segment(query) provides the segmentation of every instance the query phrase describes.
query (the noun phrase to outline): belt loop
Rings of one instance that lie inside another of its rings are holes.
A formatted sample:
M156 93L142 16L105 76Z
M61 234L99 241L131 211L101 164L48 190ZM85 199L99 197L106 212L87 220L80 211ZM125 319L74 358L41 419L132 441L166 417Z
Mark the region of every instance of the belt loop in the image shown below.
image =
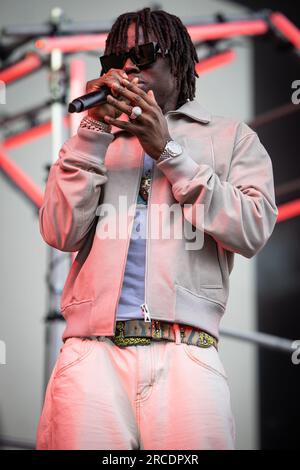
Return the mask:
M180 328L179 324L175 323L173 323L173 328L175 335L175 337L176 345L181 344Z

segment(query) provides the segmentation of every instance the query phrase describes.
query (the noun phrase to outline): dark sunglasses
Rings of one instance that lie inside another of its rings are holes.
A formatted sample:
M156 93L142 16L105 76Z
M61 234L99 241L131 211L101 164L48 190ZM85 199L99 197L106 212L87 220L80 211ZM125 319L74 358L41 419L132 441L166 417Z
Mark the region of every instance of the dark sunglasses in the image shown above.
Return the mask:
M141 69L145 68L149 66L156 61L157 55L161 50L159 44L155 42L152 42L137 46L139 47L136 53L134 46L127 52L121 52L118 54L113 53L108 55L104 55L100 57L101 67L102 65L102 70L101 74L107 73L109 69L113 68L118 69L122 69L128 57L132 60L132 62L136 65ZM168 50L164 53L167 54Z

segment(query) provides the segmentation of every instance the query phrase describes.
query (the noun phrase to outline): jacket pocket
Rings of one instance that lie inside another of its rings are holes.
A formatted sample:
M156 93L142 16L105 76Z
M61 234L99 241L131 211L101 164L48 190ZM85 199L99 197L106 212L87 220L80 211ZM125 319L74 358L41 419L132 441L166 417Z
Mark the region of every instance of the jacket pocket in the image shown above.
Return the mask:
M206 288L210 288L219 289L223 288L222 274L220 262L218 252L217 246L217 242L211 236L204 232L204 244L202 248L199 252L199 260L200 280L200 287Z
M176 295L180 301L181 297L183 303L188 303L188 299L191 302L195 302L194 307L198 305L207 309L211 308L219 310L221 308L222 311L225 310L225 304L221 301L216 300L213 296L213 289L219 289L223 286L218 286L210 285L212 286L204 285L199 286L205 291L206 288L211 289L211 291L209 290L211 297L202 293L196 293L185 287L176 283L175 282Z
M216 290L211 289L206 296L197 294L182 286L175 284L176 294L174 322L182 323L203 329L217 338L219 337L219 324L225 310L225 305L220 301L214 300L214 296L217 297L224 292L220 289Z
M92 340L84 339L79 338L81 337L71 337L67 338L60 350L60 353L57 360L55 368L55 378L59 376L64 372L82 361L89 356L95 346L96 341Z
M183 343L183 348L189 360L193 361L200 367L210 373L212 373L223 378L227 381L228 377L221 360L218 352L214 346L211 346L207 348L202 348L195 345L190 345Z
M93 300L90 299L86 300L74 301L64 305L61 304L61 312L64 318L67 320L69 316L73 315L75 313L81 315L88 315L92 307Z

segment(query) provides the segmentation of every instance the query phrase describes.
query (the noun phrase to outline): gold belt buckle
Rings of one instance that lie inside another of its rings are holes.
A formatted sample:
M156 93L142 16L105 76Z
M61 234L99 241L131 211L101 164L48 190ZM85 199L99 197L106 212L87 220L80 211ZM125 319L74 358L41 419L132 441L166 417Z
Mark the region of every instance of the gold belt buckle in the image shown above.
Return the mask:
M112 339L115 344L119 346L124 346L124 339L125 341L124 334L124 323L121 321L117 321L116 324L116 331L115 335Z
M112 341L118 346L123 347L121 346L140 345L147 345L151 343L151 338L147 337L124 337L124 326L125 326L123 321L117 321L116 324L116 333L114 337L112 337Z

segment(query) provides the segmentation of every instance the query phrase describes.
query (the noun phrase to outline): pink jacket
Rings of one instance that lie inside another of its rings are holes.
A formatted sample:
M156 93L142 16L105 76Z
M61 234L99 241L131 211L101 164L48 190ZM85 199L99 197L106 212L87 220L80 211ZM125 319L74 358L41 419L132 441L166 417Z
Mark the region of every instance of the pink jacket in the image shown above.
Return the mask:
M185 149L181 155L154 165L154 169L148 204L145 286L145 301L142 308L150 318L186 324L200 328L217 337L221 318L225 311L229 290L229 276L233 266L234 252L250 258L262 249L273 231L278 212L275 202L272 164L269 156L255 132L242 122L211 115L195 99L166 114L170 135ZM116 135L79 128L77 134L65 142L56 161L52 166L48 178L43 204L39 211L40 230L45 242L61 251L78 252L65 283L61 300L61 310L66 322L63 340L70 336L94 335L109 336L115 334L116 312L121 289L134 214L129 209L135 206L143 164L143 149L135 136L120 132ZM168 211L162 212L161 226L172 228L184 223L203 237L203 246L196 249L187 249L185 237L162 238L149 236L150 230L158 221L151 209L160 204L179 209L183 221L170 217ZM124 236L103 236L108 223L112 222L112 212L102 212L103 208L115 208L114 213L129 225ZM120 207L120 198L126 201L128 208Z

